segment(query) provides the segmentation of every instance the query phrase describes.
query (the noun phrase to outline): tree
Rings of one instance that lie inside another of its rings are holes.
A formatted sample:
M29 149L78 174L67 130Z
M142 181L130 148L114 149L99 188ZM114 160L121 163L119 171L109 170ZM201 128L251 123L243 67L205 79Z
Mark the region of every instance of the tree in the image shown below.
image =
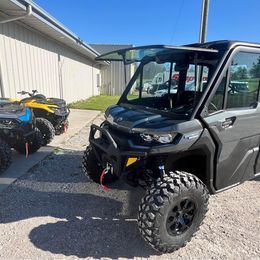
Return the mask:
M247 79L248 77L248 72L247 68L243 67L238 67L238 69L234 72L232 74L232 80L236 80Z
M260 78L260 55L257 60L257 63L253 63L253 65L250 71L250 75L254 78Z

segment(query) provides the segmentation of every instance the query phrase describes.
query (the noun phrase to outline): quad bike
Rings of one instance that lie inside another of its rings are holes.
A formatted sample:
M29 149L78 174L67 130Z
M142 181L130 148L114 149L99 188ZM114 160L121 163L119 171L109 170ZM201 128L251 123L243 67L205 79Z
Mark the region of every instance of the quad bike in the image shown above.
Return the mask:
M43 135L43 145L46 145L51 142L55 134L59 135L63 133L67 130L69 124L68 119L69 113L70 113L69 109L66 104L65 100L61 99L53 98L47 98L41 94L37 94L37 90L33 90L32 93L24 91L18 92L18 94L25 95L29 95L29 97L24 98L18 102L24 103L26 107L31 108L36 116L37 126Z
M226 41L217 41L200 44L193 44L185 46L146 46L120 50L102 55L96 60L122 61L126 64L140 64L117 104L108 108L105 113L105 121L99 126L92 124L89 139L89 144L83 156L83 170L92 180L103 185L115 181L122 176L131 186L143 186L147 191L139 206L138 227L145 240L158 251L168 253L186 245L199 228L207 212L209 195L223 191L260 175L260 75L256 73L260 66L260 44ZM143 80L152 80L158 71L163 71L168 77L168 89L164 95L159 96L143 91ZM229 86L232 81L247 82L249 90L230 93ZM177 74L179 78L174 94L170 90L172 76ZM236 73L241 67L249 70L244 77ZM194 87L188 88L191 80Z
M35 118L32 111L28 108L26 108L22 105L16 103L10 102L7 100L1 99L0 102L0 173L4 172L8 168L11 163L11 157L12 155L11 148L13 148L20 153L28 155L37 151L41 147L42 143L42 136L40 132L36 127L36 123Z

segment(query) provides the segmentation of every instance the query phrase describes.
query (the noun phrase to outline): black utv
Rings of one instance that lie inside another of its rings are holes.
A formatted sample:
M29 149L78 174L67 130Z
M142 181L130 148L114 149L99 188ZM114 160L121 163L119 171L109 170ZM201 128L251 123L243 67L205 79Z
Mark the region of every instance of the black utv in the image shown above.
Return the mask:
M136 63L140 64L117 104L108 108L105 114L105 120L100 126L92 125L89 139L90 145L86 150L83 160L83 170L96 182L108 183L124 175L129 184L146 186L147 192L139 207L138 226L144 238L152 247L161 252L171 252L185 245L198 229L207 212L209 195L220 192L254 178L260 174L260 106L259 99L260 77L260 44L230 41L218 41L201 44L194 44L183 46L146 46L120 50L100 56L98 60L122 61L126 64ZM158 72L168 73L167 82L169 89L159 97L142 90L145 82L151 81ZM248 91L230 91L234 82L248 85ZM171 80L178 79L175 91L171 91Z
M1 99L0 104L0 173L4 172L9 166L11 162L11 157L12 155L11 148L13 148L20 153L28 155L37 151L41 147L42 143L42 136L40 132L36 127L35 117L30 109L16 103L10 102L9 100Z

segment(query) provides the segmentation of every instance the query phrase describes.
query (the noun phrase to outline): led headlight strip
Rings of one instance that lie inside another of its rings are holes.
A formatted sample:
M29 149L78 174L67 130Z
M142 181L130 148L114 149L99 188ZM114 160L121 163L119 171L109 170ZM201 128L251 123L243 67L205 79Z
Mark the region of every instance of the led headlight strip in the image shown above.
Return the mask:
M140 134L140 136L144 141L149 142L155 141L160 143L165 144L171 143L176 135L175 133L175 135L169 134L153 134L144 133Z

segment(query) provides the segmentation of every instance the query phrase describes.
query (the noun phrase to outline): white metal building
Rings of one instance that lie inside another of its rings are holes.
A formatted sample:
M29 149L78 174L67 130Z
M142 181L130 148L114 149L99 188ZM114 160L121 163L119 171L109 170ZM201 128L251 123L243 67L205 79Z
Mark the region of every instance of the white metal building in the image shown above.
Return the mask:
M133 64L124 66L123 62L113 61L112 61L109 66L102 66L101 73L101 78L102 78L100 90L102 94L111 95L121 95L124 90L126 85L129 81L131 78L133 74L135 69L135 65ZM120 49L129 48L133 47L133 45L127 45L107 44L91 44L91 46L101 54L102 54L118 50Z
M17 92L21 90L28 90L36 89L47 96L52 96L64 98L67 102L71 102L87 98L93 95L99 94L100 76L100 70L102 66L106 66L106 63L99 63L94 60L98 52L82 41L74 34L32 1L26 0L0 0L0 96L5 97L18 97Z

